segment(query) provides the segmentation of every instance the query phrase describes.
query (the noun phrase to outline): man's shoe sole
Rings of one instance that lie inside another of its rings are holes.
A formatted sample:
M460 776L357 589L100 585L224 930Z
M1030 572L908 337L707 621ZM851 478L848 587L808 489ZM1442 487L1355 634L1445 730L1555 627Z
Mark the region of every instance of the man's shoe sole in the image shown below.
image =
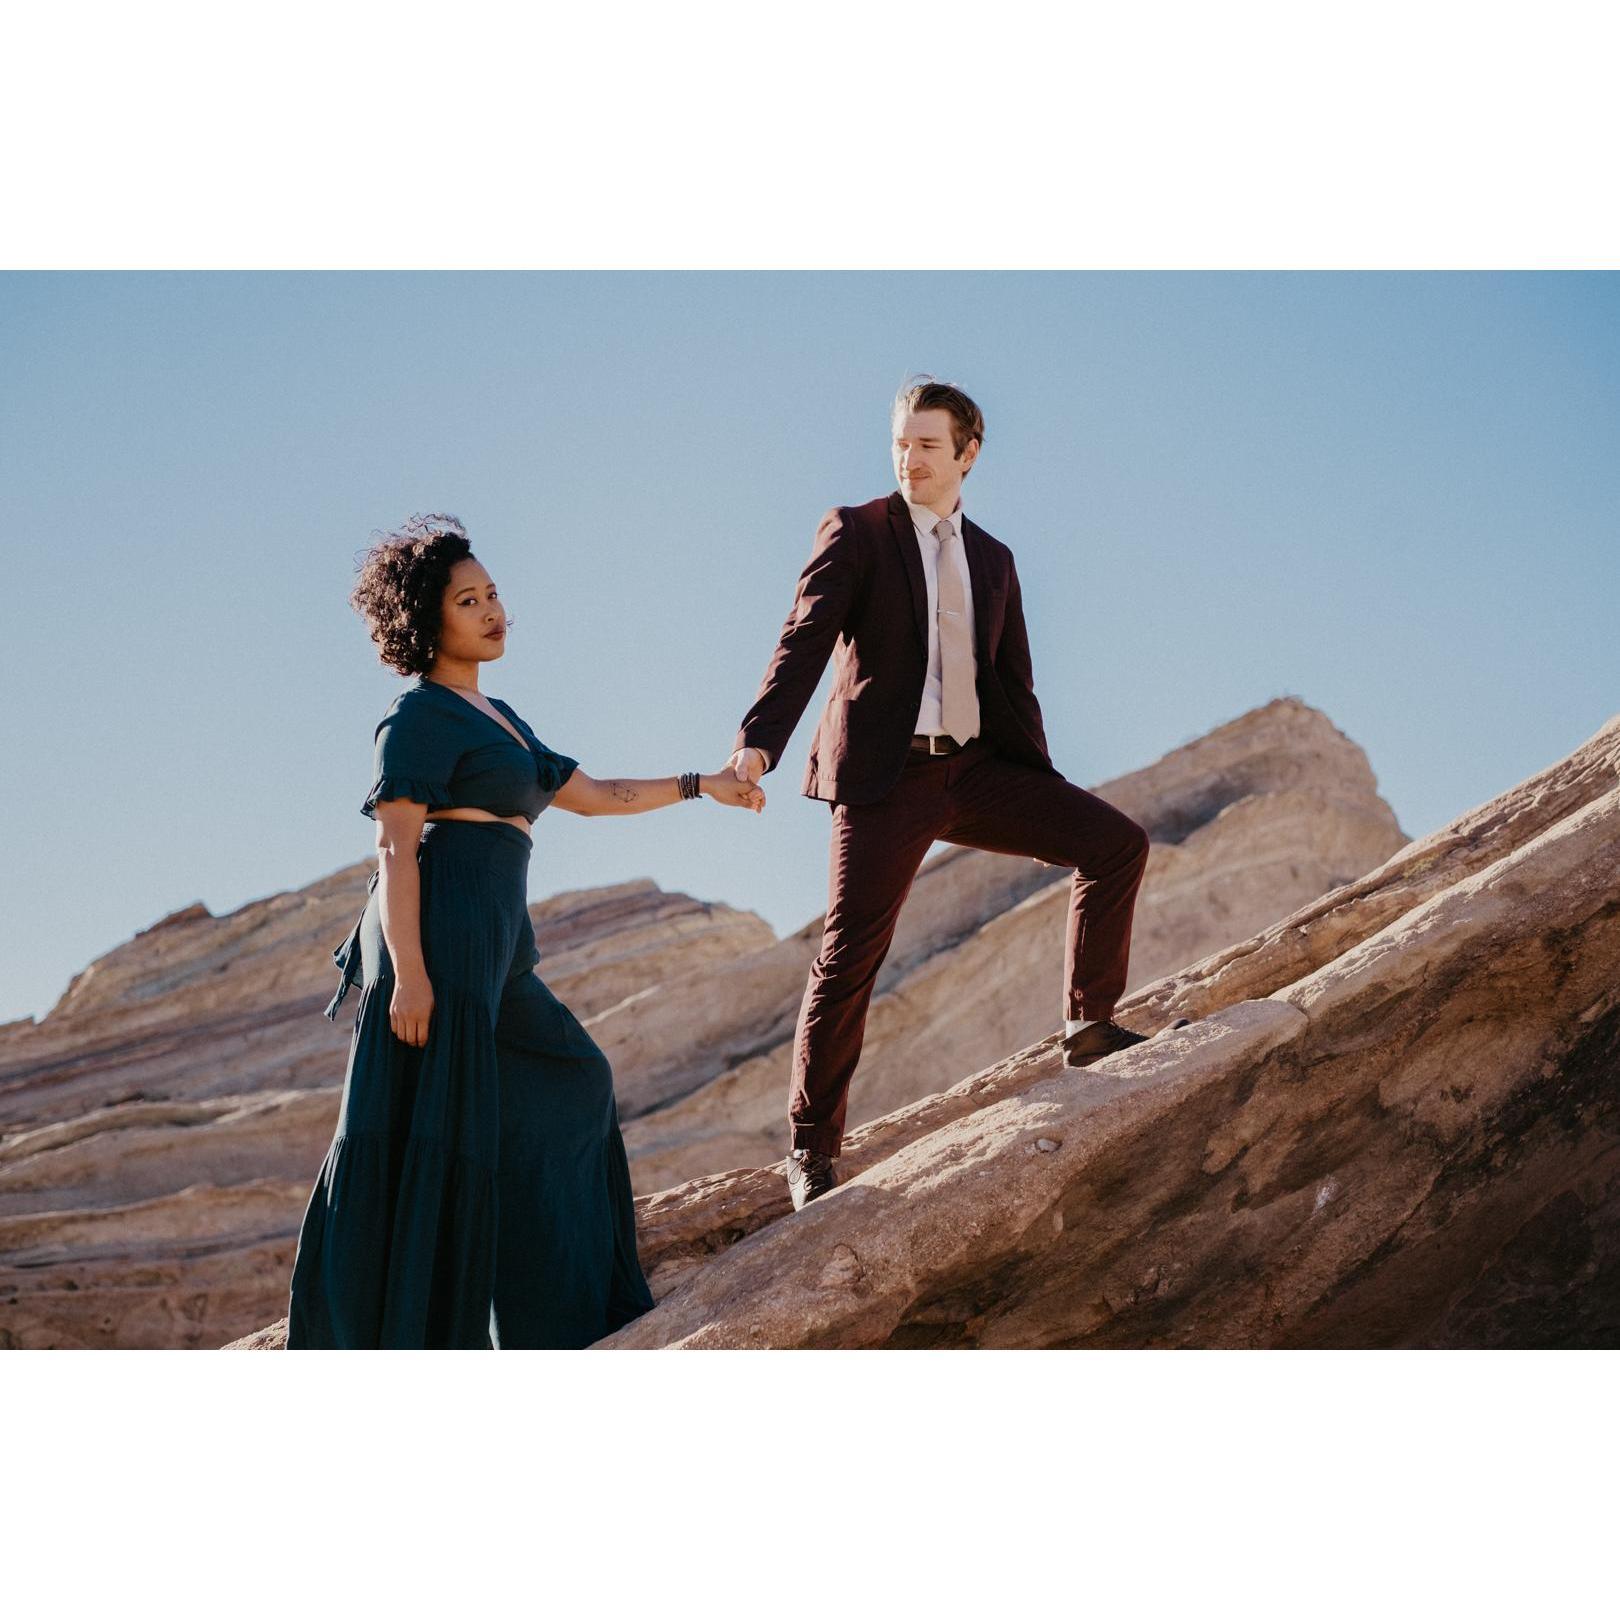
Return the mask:
M1108 1052L1102 1052L1073 1056L1065 1051L1063 1060L1065 1069L1083 1069L1112 1054Z

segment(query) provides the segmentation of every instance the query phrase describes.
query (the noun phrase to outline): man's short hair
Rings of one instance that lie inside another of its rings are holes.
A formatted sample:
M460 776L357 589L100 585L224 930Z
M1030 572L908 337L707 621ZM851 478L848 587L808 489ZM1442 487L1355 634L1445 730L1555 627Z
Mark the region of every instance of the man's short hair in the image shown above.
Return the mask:
M979 408L965 392L956 386L924 373L910 376L896 394L891 411L891 423L900 416L930 409L945 409L953 419L952 436L955 456L959 458L971 440L977 439L982 447L985 435L984 418Z

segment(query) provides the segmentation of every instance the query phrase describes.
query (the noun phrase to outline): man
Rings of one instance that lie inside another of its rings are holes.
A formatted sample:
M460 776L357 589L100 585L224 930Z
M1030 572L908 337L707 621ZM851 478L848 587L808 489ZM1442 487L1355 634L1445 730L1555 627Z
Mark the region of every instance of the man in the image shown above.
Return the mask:
M1112 1022L1126 982L1132 915L1150 844L1137 822L1061 776L1050 762L1032 675L1019 581L1010 550L964 515L959 494L985 440L982 413L960 388L925 377L903 387L891 410L892 454L899 491L858 506L834 508L822 520L776 649L728 763L739 777L754 783L778 761L830 657L834 683L811 746L802 792L833 803L829 899L820 954L811 969L796 1032L789 1110L792 1144L784 1167L796 1210L835 1186L850 1082L857 1065L872 988L916 872L935 839L1074 868L1066 949L1065 1063L1076 1068L1147 1038Z

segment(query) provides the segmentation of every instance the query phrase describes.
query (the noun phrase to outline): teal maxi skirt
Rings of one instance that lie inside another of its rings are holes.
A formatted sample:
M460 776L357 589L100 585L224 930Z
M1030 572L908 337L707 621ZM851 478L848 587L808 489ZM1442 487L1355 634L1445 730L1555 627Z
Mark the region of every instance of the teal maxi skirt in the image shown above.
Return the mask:
M388 1015L395 979L382 931L376 878L356 929L334 955L345 976L327 1016L355 983L359 997L336 1131L304 1214L291 1281L287 1348L577 1348L589 1345L653 1307L636 1251L633 1199L608 1060L577 1020L532 971L539 958L526 902L530 836L504 823L429 822L419 848L421 938L434 1004L426 1046L412 1047L394 1037Z

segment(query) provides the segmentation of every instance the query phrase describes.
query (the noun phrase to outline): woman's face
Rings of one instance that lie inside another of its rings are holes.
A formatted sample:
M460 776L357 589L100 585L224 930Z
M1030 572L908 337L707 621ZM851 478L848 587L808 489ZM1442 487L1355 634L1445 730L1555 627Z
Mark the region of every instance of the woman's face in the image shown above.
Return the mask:
M506 628L506 614L493 582L481 564L473 557L454 564L449 585L443 594L441 628L437 650L438 656L475 661L489 661L503 656Z

